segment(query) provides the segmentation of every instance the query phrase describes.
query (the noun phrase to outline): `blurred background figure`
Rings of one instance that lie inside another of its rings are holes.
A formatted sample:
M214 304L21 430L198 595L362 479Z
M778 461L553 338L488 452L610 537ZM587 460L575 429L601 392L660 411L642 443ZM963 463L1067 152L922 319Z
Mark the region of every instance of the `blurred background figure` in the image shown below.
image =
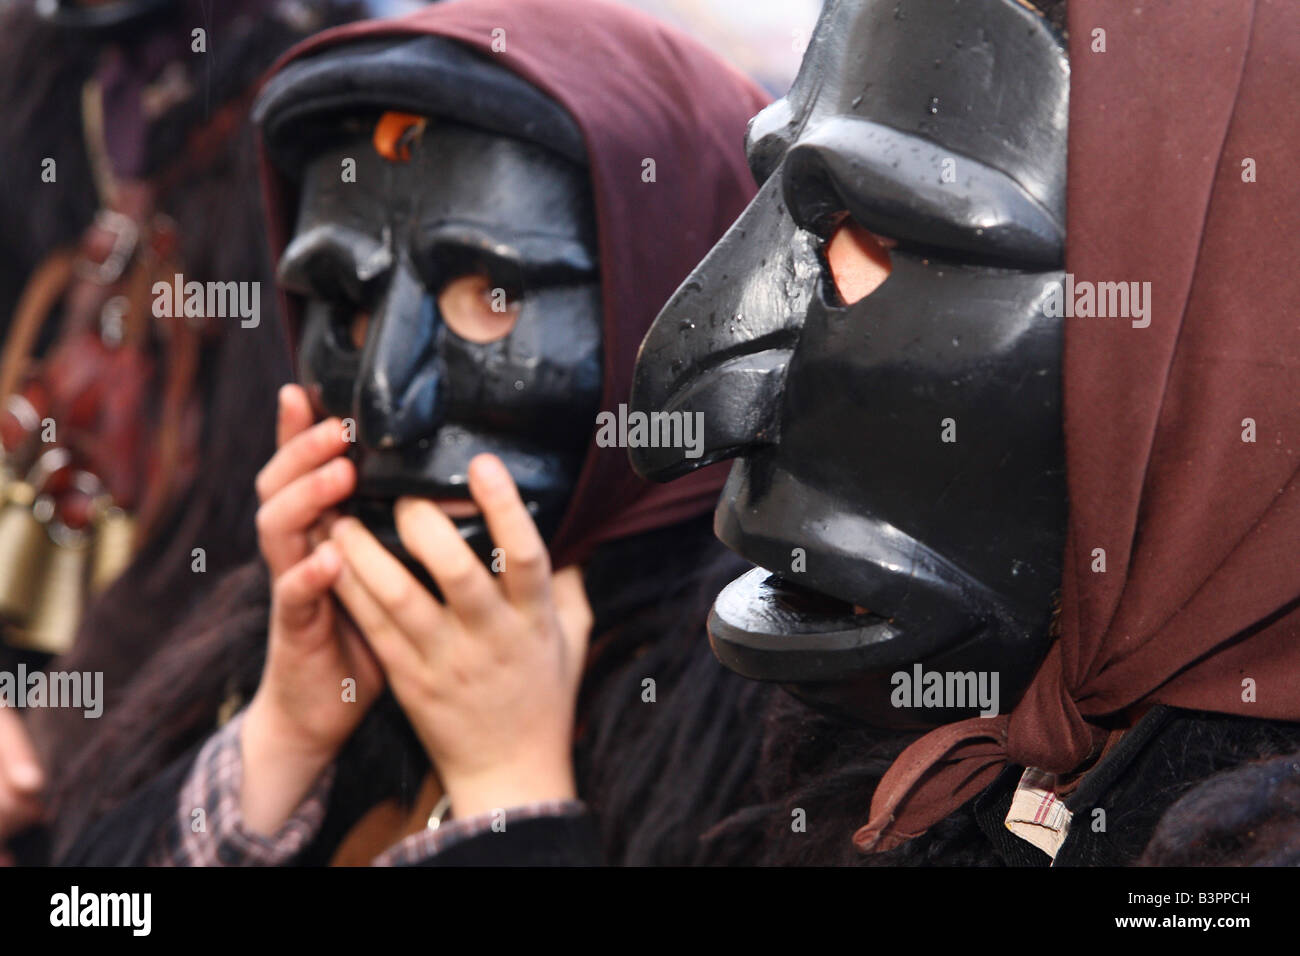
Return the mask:
M0 99L7 119L0 133L0 215L5 223L0 254L0 670L44 668L102 672L104 704L110 709L131 674L160 646L169 630L223 572L254 555L252 477L273 446L267 410L290 371L263 252L255 162L247 114L257 80L278 55L303 36L367 12L351 0L42 0L7 4L0 11ZM0 710L0 843L41 818L47 786L97 725L78 709ZM237 282L261 290L256 327L209 315L155 316L153 283L180 274L187 280ZM23 860L40 860L40 840L17 842Z

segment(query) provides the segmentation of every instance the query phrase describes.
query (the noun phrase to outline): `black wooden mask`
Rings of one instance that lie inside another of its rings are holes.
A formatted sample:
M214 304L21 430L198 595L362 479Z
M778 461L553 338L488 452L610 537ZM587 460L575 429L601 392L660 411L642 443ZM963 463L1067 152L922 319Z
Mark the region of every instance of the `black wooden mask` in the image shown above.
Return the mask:
M930 726L973 714L972 707L901 708L891 703L892 674L914 671L997 672L1003 711L1017 698L1046 651L1064 540L1065 496L1061 403L1062 320L1043 316L1044 285L1059 278L1064 256L1068 63L1063 42L1036 12L1013 0L973 3L920 0L831 0L825 8L795 86L751 123L748 151L761 190L751 205L666 306L642 344L632 398L634 410L704 413L705 450L696 460L673 448L635 448L632 463L645 476L665 481L710 462L736 458L714 522L720 540L761 567L730 584L717 599L708 624L713 647L723 663L748 677L783 682L812 702L886 726ZM846 223L888 240L890 271L882 285L846 305L827 266L826 241Z
M567 113L515 75L440 38L356 43L290 66L270 82L257 107L271 156L296 182L298 199L294 233L278 264L281 284L301 300L299 375L320 411L354 421L359 485L350 507L397 554L405 557L392 528L392 502L401 495L468 501L467 464L479 452L497 453L510 471L545 537L553 534L571 497L591 436L602 383L602 321L594 211L580 137ZM502 330L484 337L469 334L449 309L467 299ZM455 517L458 528L486 561L492 546L481 517ZM469 292L449 301L449 290L469 283Z

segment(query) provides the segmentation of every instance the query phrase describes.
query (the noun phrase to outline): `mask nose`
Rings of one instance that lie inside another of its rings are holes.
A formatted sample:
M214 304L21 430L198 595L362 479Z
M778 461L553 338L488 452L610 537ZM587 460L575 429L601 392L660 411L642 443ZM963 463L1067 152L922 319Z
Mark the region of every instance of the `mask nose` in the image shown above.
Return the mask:
M787 211L781 193L779 174L769 178L746 210L672 297L651 326L638 353L631 396L633 412L703 414L703 448L698 457L687 457L685 448L641 447L628 449L636 473L651 480L668 481L706 465L741 455L753 446L776 443L783 384L788 363L822 272L812 236L798 227Z
M375 449L401 448L433 435L442 424L446 410L442 392L443 369L436 350L442 323L434 298L427 293L403 251L391 271L388 284L372 313L362 354L354 399L359 441Z

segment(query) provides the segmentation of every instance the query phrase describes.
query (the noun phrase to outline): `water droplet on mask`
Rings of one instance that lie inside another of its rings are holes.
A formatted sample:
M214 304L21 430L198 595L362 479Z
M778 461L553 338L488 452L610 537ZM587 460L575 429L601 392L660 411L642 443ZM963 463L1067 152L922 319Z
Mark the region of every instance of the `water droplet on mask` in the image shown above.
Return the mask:
M851 106L854 108L858 107L861 103L863 99L862 95L857 95L851 102Z
M677 374L683 368L683 361L674 358L670 364L670 372L673 374Z
M682 331L691 331L695 329L695 323L688 319L683 319L679 324L679 329Z
M932 96L929 101L928 112L932 115L939 113L939 96Z
M514 383L514 387L516 391L522 391L525 387L525 383L521 380L516 380Z

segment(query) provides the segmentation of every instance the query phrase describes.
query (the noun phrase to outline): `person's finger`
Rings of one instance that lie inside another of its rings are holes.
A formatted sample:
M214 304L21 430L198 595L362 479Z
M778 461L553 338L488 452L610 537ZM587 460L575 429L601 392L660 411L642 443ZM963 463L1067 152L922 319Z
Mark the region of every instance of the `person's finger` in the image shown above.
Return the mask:
M337 418L329 418L295 434L280 447L255 477L255 488L259 501L264 503L297 479L345 452L348 446L341 420Z
M47 816L44 806L38 798L24 796L16 794L5 785L0 784L0 847L11 837L22 832L35 824L42 822Z
M332 540L337 544L350 571L402 633L423 651L439 624L442 609L436 600L394 556L355 518L345 517L337 520L331 528Z
M480 454L471 461L469 467L469 489L482 511L494 545L502 550L505 565L501 575L505 592L509 600L517 605L537 605L549 600L551 571L546 545L504 464L494 455Z
M0 783L0 841L4 840L42 819L45 813L42 803L35 797L17 793L6 785Z
M574 565L561 570L554 575L552 588L554 604L570 657L577 667L581 667L586 658L591 630L594 623L594 615L587 596L581 570Z
M283 447L291 438L310 427L314 421L314 416L310 401L304 388L296 384L288 384L279 389L277 405L277 428L276 445L277 449Z
M347 459L337 458L298 478L260 506L256 515L256 525L261 549L274 579L306 555L309 545L308 532L325 511L349 497L356 486L356 467Z
M391 683L395 681L400 685L402 676L415 674L424 667L421 651L411 637L403 632L362 582L351 565L345 562L333 586L333 590Z
M486 621L504 606L504 596L491 574L460 535L450 518L433 503L425 499L403 498L397 502L394 511L399 538L408 551L427 569L440 590L447 605L467 624L474 626Z
M9 786L17 797L31 797L40 793L45 784L45 775L26 727L21 718L11 708L0 708L0 786Z
M291 629L300 629L309 626L323 610L322 599L327 596L342 567L343 561L332 542L323 542L310 555L287 570L273 583L274 612L282 624Z
M334 605L335 629L343 647L343 658L353 666L359 682L371 686L366 675L373 675L373 682L379 690L386 682L386 675L383 663L362 633L335 590L330 599ZM350 573L345 561L339 577Z
M318 521L308 530L308 540L312 547L330 538L330 533L333 523L341 516L338 508L330 508L323 512Z

